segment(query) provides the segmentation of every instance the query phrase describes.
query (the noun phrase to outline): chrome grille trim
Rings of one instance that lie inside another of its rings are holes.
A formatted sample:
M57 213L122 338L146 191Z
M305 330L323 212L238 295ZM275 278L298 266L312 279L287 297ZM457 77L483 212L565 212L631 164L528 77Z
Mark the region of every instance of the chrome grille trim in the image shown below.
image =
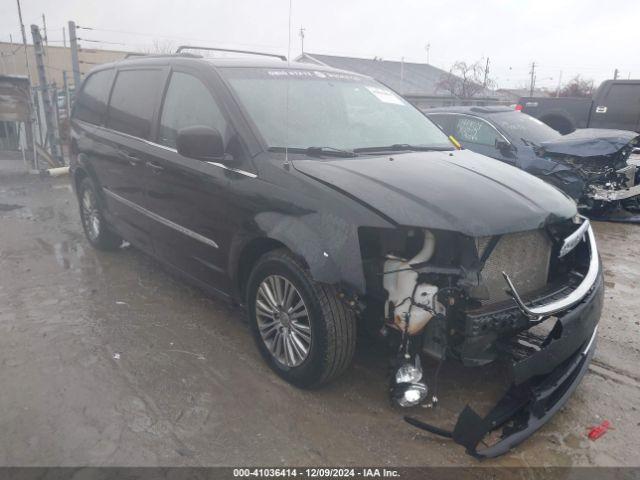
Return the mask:
M504 287L504 279L501 271L508 271L515 283L519 285L521 293L526 295L544 289L547 285L552 246L552 242L545 230L539 229L526 231L510 233L500 236L494 248L488 253L487 249L491 247L491 237L482 237L476 238L476 246L479 258L488 255L483 262L479 286L473 289L472 295L486 305L502 302L511 298Z
M589 245L590 261L588 270L579 286L565 297L546 304L529 307L522 300L509 276L506 272L501 272L508 286L513 298L520 309L526 316L533 320L538 320L558 313L570 308L580 302L589 292L593 287L598 277L599 271L599 258L594 234L590 224L587 229L587 236Z

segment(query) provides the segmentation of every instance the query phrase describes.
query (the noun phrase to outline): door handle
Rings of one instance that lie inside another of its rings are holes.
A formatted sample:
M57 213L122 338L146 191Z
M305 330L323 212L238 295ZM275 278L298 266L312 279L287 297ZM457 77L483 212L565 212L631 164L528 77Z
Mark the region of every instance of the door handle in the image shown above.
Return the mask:
M164 168L163 166L157 163L152 161L148 161L147 163L146 161L146 165L151 168L154 173L160 173Z
M141 162L141 160L136 154L122 150L118 150L119 155L130 163L130 165L134 166Z

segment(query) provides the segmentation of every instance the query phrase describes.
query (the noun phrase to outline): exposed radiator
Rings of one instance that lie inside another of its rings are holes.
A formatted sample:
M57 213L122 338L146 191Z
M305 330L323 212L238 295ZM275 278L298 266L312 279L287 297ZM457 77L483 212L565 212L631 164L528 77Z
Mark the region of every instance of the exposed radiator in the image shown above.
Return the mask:
M506 291L506 284L501 271L508 273L517 288L518 292L524 295L543 288L548 282L549 267L552 244L546 232L542 230L529 231L503 235L487 260L481 274L481 286L474 291L474 296L482 300L485 305L506 300L510 298ZM479 256L482 255L489 242L491 237L481 237L476 239Z

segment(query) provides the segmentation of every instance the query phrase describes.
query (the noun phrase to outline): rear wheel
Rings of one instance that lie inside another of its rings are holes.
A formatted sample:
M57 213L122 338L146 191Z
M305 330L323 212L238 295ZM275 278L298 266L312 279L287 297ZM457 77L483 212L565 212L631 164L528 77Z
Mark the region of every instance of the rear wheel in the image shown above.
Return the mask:
M103 211L99 201L96 188L90 178L86 177L80 181L78 188L78 197L79 201L81 222L86 236L88 240L94 247L104 250L116 250L122 243L122 238L110 230L104 218Z
M247 292L247 304L250 326L256 345L270 367L285 380L297 386L311 388L327 382L339 375L350 365L355 350L356 334L354 313L347 308L338 297L338 292L332 286L315 282L301 263L288 250L276 250L266 254L258 261L249 278Z

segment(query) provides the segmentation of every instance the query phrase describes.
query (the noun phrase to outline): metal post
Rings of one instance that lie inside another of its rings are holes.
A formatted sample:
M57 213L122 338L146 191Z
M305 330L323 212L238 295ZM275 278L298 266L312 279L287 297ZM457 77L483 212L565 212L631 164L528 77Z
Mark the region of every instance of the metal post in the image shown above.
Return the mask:
M68 21L69 33L69 38L71 53L72 67L74 83L74 87L77 92L81 82L81 78L78 55L78 49L76 33L76 25L74 21Z
M71 111L71 104L69 88L67 76L67 70L63 71L63 83L65 95L66 105L66 113L67 119L70 119Z
M614 70L614 74L613 79L616 80L618 79L619 71L617 68Z
M52 103L51 92L47 81L44 62L44 50L39 28L37 25L31 25L31 29L33 40L34 52L35 54L40 87L42 93L46 130L46 141L50 148L51 153L54 159L61 164L64 164L59 146L59 135L54 116L54 108Z
M37 155L35 129L35 111L32 97L29 94L29 108L30 110L29 115L31 128L28 128L25 124L25 131L28 144L32 144L33 152L33 158L34 166L37 170ZM29 81L30 88L32 84L30 73L26 34L23 22L21 10L20 0L16 0L17 4L21 32L24 50L26 74Z

